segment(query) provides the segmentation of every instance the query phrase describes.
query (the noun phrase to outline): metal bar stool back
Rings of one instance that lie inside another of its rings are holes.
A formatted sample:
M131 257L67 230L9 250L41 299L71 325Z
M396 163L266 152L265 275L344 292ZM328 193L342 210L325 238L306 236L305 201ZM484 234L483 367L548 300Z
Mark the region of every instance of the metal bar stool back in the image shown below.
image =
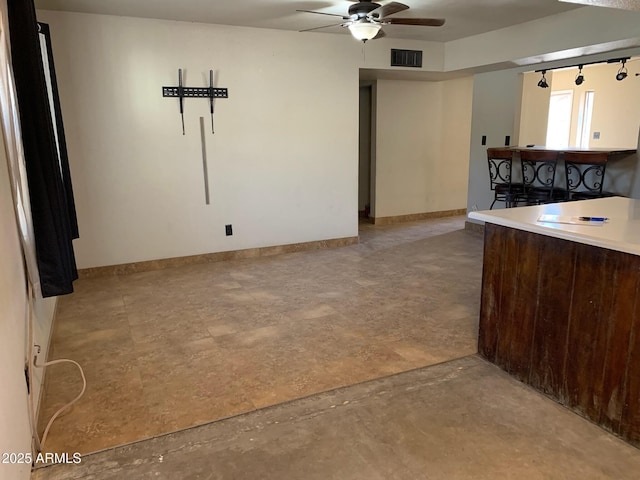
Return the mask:
M566 195L569 200L580 200L605 197L615 195L611 193L603 191L608 155L607 153L581 152L566 152L564 155L565 164L566 186Z
M494 194L494 199L489 209L492 209L497 200L505 203L505 207L508 208L515 206L516 198L523 191L521 183L512 183L512 176L513 151L506 148L488 148L487 153L490 181L490 187Z
M524 188L524 200L527 205L536 205L566 200L566 192L555 187L555 182L558 159L558 152L549 151L521 150L520 155Z

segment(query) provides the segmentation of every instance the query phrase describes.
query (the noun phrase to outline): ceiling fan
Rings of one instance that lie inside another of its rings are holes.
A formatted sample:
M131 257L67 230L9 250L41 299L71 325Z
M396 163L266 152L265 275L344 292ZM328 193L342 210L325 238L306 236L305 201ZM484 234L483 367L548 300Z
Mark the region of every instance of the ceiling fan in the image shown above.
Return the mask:
M396 18L390 16L410 8L410 6L397 2L392 2L382 5L371 0L361 0L350 6L348 10L348 15L343 15L307 10L296 10L300 12L342 17L343 23L327 25L308 29L301 31L311 31L334 26L339 25L343 27L347 27L355 38L364 42L373 39L383 37L385 34L381 29L383 25L391 24L396 25L441 26L445 23L445 19L423 18Z

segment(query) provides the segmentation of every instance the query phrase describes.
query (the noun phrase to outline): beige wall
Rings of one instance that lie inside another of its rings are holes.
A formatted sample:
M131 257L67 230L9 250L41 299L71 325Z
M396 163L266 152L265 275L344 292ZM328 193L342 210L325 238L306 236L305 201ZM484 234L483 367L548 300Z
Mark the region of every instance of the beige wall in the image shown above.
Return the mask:
M80 238L75 245L79 268L352 236L357 236L358 185L358 62L363 49L347 35L303 35L292 32L108 16L46 12L39 12L40 19L50 24L79 220ZM207 86L209 68L216 69L218 87L229 87L229 98L216 100L216 135L206 134L211 205L205 205L199 117L209 126L209 104L205 99L185 99L186 136L182 135L177 100L161 96L161 86L177 84L177 67L184 67L186 86ZM235 235L226 238L224 224L233 224Z
M440 211L464 208L466 201L466 190L468 178L468 154L471 114L472 78L464 78L441 82L430 82L377 80L376 133L376 174L375 217L383 217Z
M546 145L546 140L550 97L554 79L554 72L548 71L545 76L550 88L540 88L537 85L541 78L541 73L529 72L521 74L522 88L522 98L520 108L520 116L518 138L516 143L523 146L531 144L536 145Z
M443 82L443 125L441 143L441 156L436 168L437 176L432 188L441 190L441 194L434 201L434 211L465 208L467 199L468 168L469 160L469 148L471 137L472 102L473 90L473 77L467 77Z
M584 83L578 87L574 82L578 69L574 68L554 72L552 91L569 90L573 91L573 108L571 125L570 144L575 146L580 106L586 91L594 91L594 104L590 135L590 146L597 148L636 148L640 124L640 81L633 75L640 70L640 59L635 59L627 63L627 68L630 74L624 81L618 81L614 78L621 64L601 64L585 66L583 72L585 79ZM593 132L600 132L600 139L593 139Z

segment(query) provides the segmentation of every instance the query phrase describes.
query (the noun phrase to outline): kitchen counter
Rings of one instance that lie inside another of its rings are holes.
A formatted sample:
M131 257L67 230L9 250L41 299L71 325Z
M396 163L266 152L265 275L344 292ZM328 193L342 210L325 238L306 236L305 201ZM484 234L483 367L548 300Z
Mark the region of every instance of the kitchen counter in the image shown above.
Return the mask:
M607 153L610 155L630 155L636 153L637 149L619 148L583 148L577 147L555 148L551 148L544 146L534 146L530 147L526 146L514 146L512 147L504 147L516 151L528 150L539 151L553 151L561 153L568 152L602 153Z
M470 213L469 218L486 221L478 347L479 354L518 379L639 448L640 445L640 200L613 197L593 200ZM539 215L610 217L607 223L597 225L537 222Z
M640 200L618 197L605 198L573 202L568 202L490 211L474 212L469 213L469 218L539 234L636 255L640 255ZM593 225L588 223L577 225L543 222L536 221L542 215L553 215L569 217L609 217L609 222Z

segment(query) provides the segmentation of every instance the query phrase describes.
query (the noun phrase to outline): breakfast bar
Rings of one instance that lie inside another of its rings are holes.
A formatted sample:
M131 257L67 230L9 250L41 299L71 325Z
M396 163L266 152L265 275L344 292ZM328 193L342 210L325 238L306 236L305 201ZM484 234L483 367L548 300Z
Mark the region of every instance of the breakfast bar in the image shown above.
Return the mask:
M640 448L640 200L617 197L605 198L492 211L470 212L469 218L485 222L485 238L479 336L479 354L527 384Z

